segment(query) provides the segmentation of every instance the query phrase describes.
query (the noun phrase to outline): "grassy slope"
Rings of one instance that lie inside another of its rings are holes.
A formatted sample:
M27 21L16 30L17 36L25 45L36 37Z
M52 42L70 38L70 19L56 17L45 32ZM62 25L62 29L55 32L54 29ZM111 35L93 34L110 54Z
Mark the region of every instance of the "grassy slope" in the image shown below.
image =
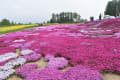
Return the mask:
M29 27L27 26L21 28L9 30L4 31L0 31L0 34L11 33L9 32L14 32L22 30L29 28L37 27L39 25L34 25ZM5 26L7 27L2 27L4 28L8 27L9 28L12 26ZM1 26L0 28L2 28ZM15 26L16 26L16 25L15 24ZM20 25L19 24L19 26L20 26Z

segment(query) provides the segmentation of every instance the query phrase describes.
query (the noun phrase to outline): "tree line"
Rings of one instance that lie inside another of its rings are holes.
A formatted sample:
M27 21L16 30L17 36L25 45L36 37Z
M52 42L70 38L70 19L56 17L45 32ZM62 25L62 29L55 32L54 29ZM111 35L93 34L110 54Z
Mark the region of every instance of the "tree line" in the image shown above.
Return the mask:
M53 13L52 16L51 20L50 18L50 23L77 23L86 21L86 20L81 18L81 17L78 13L66 12L62 12L58 14Z
M26 25L22 23L17 23L9 20L7 19L2 19L0 22L0 27L4 26L8 26L17 25ZM31 24L33 23L29 23L27 24Z
M5 26L16 25L16 23L15 22L11 22L7 19L2 19L0 22L0 26Z
M106 7L105 14L106 15L115 16L116 17L120 15L120 0L111 0L113 1L109 1Z

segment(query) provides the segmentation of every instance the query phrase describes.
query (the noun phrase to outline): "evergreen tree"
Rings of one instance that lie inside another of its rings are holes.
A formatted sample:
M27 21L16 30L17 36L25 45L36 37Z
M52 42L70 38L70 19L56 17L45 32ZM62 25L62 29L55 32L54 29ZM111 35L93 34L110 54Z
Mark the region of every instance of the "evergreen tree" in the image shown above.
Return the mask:
M120 11L120 0L119 1L115 0L111 0L113 1L109 1L106 7L105 14L105 15L118 16L118 15Z
M52 23L57 23L55 22L60 23L71 23L80 22L81 20L80 16L81 17L78 13L67 12L60 12L62 13L58 14L53 13L52 16L51 20L49 21Z
M49 21L52 23L55 23L56 21L56 16L53 12L52 17L53 18Z

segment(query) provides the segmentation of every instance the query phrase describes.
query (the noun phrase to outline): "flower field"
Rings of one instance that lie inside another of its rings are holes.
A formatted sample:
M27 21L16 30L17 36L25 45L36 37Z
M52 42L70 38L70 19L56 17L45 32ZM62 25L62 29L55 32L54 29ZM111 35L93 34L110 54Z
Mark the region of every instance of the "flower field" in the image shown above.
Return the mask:
M35 24L31 24L33 25L20 25L12 26L0 27L0 34L11 32L15 31L22 30L26 28L31 28L39 25Z
M105 72L109 72L113 73L120 74L120 22L120 18L116 18L118 19L111 19L99 21L80 23L82 24L76 24L56 25L42 26L29 29L0 35L0 80L2 80L7 79L13 75L17 75L21 77L22 79L27 80L104 80L102 73ZM38 69L39 64L35 64L35 62L39 60L44 57L44 62L47 62L44 68L45 69ZM15 50L19 48L19 53ZM29 64L27 63L32 63L33 64ZM66 67L71 66L68 68ZM64 71L62 70L65 69Z

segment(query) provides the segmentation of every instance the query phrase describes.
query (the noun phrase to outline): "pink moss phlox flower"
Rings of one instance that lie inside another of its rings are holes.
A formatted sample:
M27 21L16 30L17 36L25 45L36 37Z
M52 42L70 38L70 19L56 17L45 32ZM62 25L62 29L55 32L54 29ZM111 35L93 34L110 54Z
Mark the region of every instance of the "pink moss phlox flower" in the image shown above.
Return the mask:
M24 47L28 47L32 45L31 44L35 41L28 41L30 42L26 42L24 45Z
M62 80L61 77L62 79L61 75L62 77L63 72L59 70L55 69L42 69L40 70L32 70L30 74L29 72L29 75L24 79L27 80Z
M115 33L114 36L117 36L115 37L120 38L120 33Z
M14 47L10 47L6 46L8 47L0 47L0 55L1 55L11 52L15 52L15 48Z
M11 44L10 47L19 48L23 46L23 44L19 43L14 43L16 44Z
M46 55L44 60L46 61L50 61L49 60L54 58L54 55L48 54Z
M30 62L33 61L31 62L36 61L40 59L42 55L40 54L38 54L34 52L34 53L30 55L24 56L22 57L28 62Z
M66 67L68 64L68 60L67 60L63 57L59 57L55 58L50 58L50 59L46 67L49 68L56 68L57 69Z
M61 71L53 68L41 69L36 69L37 65L35 64L30 64L28 65L28 64L21 67L16 71L17 75L19 75L23 77L24 79L25 80L78 80L76 79L81 80L103 80L102 75L98 72L99 71L91 70L87 67L81 65L73 67L72 67L68 69L64 72Z
M92 70L91 70L88 68L84 66L80 65L75 67L70 68L63 73L62 80L103 80L102 76L99 72Z
M37 68L37 64L29 64L25 65L21 67L18 69L17 68L16 74L21 76L25 78L26 77L30 74L30 72L36 69Z

